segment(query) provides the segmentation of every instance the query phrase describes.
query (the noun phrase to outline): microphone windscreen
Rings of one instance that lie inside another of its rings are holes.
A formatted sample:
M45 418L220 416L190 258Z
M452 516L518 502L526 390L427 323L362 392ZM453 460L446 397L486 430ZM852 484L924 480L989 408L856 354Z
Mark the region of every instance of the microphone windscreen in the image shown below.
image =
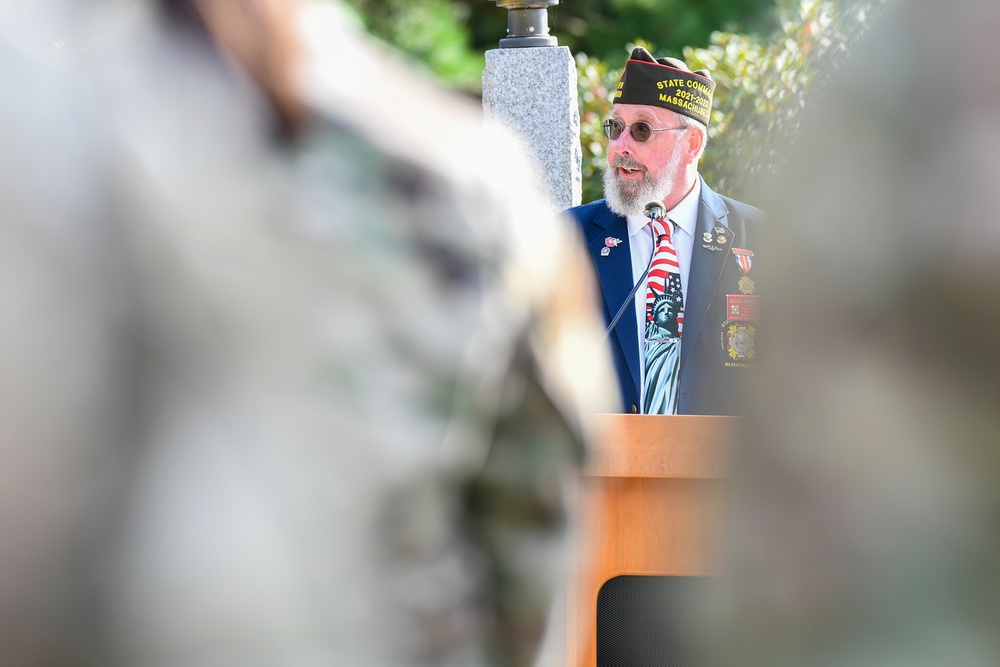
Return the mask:
M662 220L665 214L664 207L659 202L649 202L644 209L644 215L652 220Z

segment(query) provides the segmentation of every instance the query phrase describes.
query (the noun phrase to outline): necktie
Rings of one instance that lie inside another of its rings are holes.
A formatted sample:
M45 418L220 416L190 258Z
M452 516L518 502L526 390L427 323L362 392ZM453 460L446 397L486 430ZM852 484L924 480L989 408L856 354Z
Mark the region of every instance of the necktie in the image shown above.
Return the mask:
M644 414L676 414L678 406L680 341L683 326L683 296L677 256L671 239L673 225L667 220L655 220L651 223L654 237L654 249L647 283L644 362L645 366Z

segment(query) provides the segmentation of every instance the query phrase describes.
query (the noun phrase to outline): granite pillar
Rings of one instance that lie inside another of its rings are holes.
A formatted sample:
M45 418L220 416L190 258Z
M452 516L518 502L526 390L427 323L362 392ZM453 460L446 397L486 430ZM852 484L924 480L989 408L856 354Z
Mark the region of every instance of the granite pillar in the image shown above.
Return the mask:
M483 76L483 105L485 122L503 124L521 136L544 176L546 188L554 206L561 209L580 204L582 196L580 126L575 62L567 46L493 49L486 52L486 65Z

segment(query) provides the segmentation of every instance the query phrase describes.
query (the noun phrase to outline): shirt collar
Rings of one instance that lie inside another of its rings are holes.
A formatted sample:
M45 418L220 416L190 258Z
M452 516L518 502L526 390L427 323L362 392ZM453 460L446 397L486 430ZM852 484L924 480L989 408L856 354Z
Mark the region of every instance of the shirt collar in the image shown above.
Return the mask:
M667 217L692 238L696 230L698 206L701 189L701 179L697 178L693 189L668 213ZM629 237L633 237L649 223L649 219L641 214L629 214L627 218Z

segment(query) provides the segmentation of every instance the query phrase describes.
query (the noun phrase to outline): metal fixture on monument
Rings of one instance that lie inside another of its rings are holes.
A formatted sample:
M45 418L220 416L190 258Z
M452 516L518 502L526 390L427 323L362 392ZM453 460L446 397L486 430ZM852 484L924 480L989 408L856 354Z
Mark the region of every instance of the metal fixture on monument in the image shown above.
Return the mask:
M499 41L500 48L552 47L558 45L555 37L549 34L547 7L558 4L559 0L494 0L498 6L508 9L508 22L507 37Z

